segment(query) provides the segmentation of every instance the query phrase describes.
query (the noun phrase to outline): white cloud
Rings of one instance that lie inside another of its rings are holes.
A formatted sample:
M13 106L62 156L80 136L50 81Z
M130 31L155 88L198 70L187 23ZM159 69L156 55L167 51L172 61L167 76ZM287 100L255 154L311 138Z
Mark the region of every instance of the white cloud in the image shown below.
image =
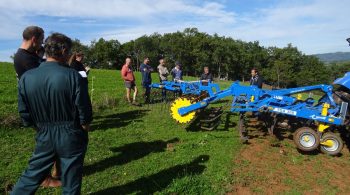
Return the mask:
M224 1L213 2L205 1L165 0L161 1L153 0L131 0L127 1L117 0L103 0L99 1L87 0L67 0L63 1L53 0L0 0L0 21L1 25L0 32L0 40L20 39L20 33L26 25L33 24L42 25L41 21L34 21L36 16L58 16L57 22L66 23L67 29L44 29L48 32L58 31L73 35L84 43L88 43L92 40L102 37L106 39L117 39L122 43L146 34L149 35L155 32L161 33L174 32L189 27L196 27L201 31L211 34L216 33L223 36L230 36L234 38L249 41L259 40L262 45L283 47L291 43L307 54L340 51L350 51L344 39L350 36L350 28L348 24L350 1L344 0L279 1L275 4L268 4L262 8L252 8L245 13L239 12L232 7L227 7ZM80 25L85 25L83 30L79 30ZM88 25L91 25L91 30L86 30ZM76 28L77 31L73 33L71 28ZM57 28L57 25L51 25L51 28Z
M246 19L249 21L235 28L235 35L249 41L253 39L259 40L266 45L271 45L284 46L290 43L309 54L314 53L336 51L346 49L343 47L346 43L344 41L350 34L350 28L348 20L350 16L348 9L350 6L350 1L341 0L337 1L316 0L308 3L283 3L272 8L260 10L256 16Z
M22 35L17 33L20 32L24 29L20 28L26 23L17 15L16 15L5 9L0 8L1 9L0 16L0 26L1 24L0 31L0 40L12 40L17 39L22 37Z
M30 14L43 15L65 17L97 18L111 18L115 17L143 19L154 15L178 13L193 13L198 15L217 18L223 21L233 21L233 14L223 10L223 5L214 2L204 3L201 5L192 4L184 0L131 0L127 1L119 0L102 0L98 1L92 0L64 0L66 1L53 0L49 1L45 0L2 0L0 3L0 8L14 11L19 14L26 15Z
M350 26L348 25L348 19L350 15L347 10L350 6L350 1L341 0L337 1L316 0L307 2L297 2L293 1L283 2L264 9L258 9L253 13L240 13L240 15L231 12L229 13L231 20L219 19L221 15L220 10L224 10L224 6L220 4L214 3L212 5L208 4L193 12L199 15L204 10L212 10L215 17L204 20L197 20L194 18L180 22L174 22L170 24L161 25L159 21L151 24L149 23L139 26L133 26L101 33L100 36L107 38L116 38L122 42L130 40L146 34L150 34L154 32L164 33L169 32L174 32L189 27L198 27L200 31L206 32L211 34L216 33L220 35L227 36L247 41L253 41L258 40L263 46L274 46L283 47L291 43L307 54L341 51L350 51L344 39L350 36ZM208 17L212 14L208 11L204 11Z

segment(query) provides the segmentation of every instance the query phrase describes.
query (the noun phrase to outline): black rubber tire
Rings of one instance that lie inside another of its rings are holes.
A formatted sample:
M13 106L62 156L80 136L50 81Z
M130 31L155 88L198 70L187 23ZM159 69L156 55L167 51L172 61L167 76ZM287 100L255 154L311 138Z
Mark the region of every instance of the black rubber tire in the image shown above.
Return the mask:
M318 133L312 129L308 127L302 127L298 129L297 129L294 134L293 137L294 143L296 144L297 148L301 150L301 151L308 152L316 150L319 146L320 142L320 137ZM310 146L303 145L301 142L303 136L307 136L305 135L312 136L314 140L314 143Z
M335 148L330 148L326 146L320 144L320 150L324 153L333 156L335 156L339 154L343 148L344 145L342 139L338 136L335 134L331 132L327 132L322 135L321 142L328 140L333 140L331 141L337 142L337 144Z

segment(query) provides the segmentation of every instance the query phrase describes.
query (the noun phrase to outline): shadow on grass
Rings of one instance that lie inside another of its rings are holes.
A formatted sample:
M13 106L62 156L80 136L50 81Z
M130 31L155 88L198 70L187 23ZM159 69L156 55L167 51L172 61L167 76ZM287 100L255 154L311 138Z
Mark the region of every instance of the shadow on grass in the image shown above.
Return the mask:
M90 165L84 167L84 175L90 175L104 170L117 165L121 165L126 164L130 162L144 157L151 153L156 153L163 152L167 149L172 150L175 143L179 142L179 138L175 138L165 141L161 140L157 140L152 142L137 142L129 144L119 147L110 148L111 152L120 153L119 155L113 156L102 160L94 164Z
M210 159L208 155L201 155L196 158L190 162L185 164L175 166L161 171L155 174L148 176L146 176L126 184L109 188L94 193L92 193L96 195L111 194L129 194L133 193L140 194L152 194L156 192L164 189L173 182L173 180L188 176L201 174L206 169L206 165L200 164L206 162Z
M95 118L91 126L92 130L106 130L112 128L118 128L129 125L131 121L137 121L137 119L142 118L146 113L150 111L151 110L132 110L126 112L113 114L93 117Z

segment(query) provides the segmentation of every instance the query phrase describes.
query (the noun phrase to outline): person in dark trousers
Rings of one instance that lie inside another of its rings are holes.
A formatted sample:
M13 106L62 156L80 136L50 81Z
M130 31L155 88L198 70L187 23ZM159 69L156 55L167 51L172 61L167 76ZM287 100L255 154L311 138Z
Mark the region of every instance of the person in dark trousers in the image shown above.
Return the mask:
M209 69L206 65L203 70L204 70L204 72L201 76L200 79L203 85L207 86L209 82L212 82L213 80L212 74L209 72Z
M262 88L263 83L263 79L259 74L257 69L255 68L254 67L251 71L251 76L252 76L250 80L250 85L254 85L258 87L258 88Z
M17 51L14 57L14 65L16 73L18 79L27 71L31 69L36 68L43 62L44 50L42 46L43 41L44 37L44 31L41 27L35 26L30 26L25 28L22 34L23 39L22 43L20 47ZM59 162L53 166L53 173L48 175L48 177L42 182L41 186L46 187L58 187L62 184L59 180L60 169L59 171Z
M164 81L168 81L168 78L169 72L166 66L165 65L166 61L163 58L159 60L159 64L157 68L159 73L159 77L161 84ZM162 89L162 101L166 101L166 90L164 89Z
M263 84L263 78L258 74L258 70L255 68L254 67L251 71L251 76L252 76L250 80L250 85L252 86L256 86L261 89ZM257 120L256 123L259 124L259 120L261 120L261 114L260 116L259 112L252 112L253 117L256 117Z
M41 62L41 58L36 53L40 48L43 42L44 37L44 33L43 29L37 26L30 26L24 29L22 36L23 36L23 40L21 45L14 56L14 65L18 80L22 75L22 74L31 69L36 68L38 67Z
M145 103L150 103L150 90L151 92L150 84L152 83L151 72L153 72L153 69L149 64L150 61L148 57L145 57L143 62L140 66L141 76L142 74L142 80L141 85L143 86L144 90L144 95Z
M30 70L23 74L19 81L18 94L18 110L24 126L33 126L37 129L35 149L29 161L29 165L13 188L12 195L34 194L41 183L49 173L51 168L54 164L54 160L58 158L61 163L62 194L72 195L81 193L81 188L84 157L87 149L88 139L88 133L92 119L92 108L88 92L87 85L82 79L78 72L70 68L66 65L72 45L71 39L64 35L59 33L54 33L45 40L45 52L47 57L47 61L43 63L37 68Z

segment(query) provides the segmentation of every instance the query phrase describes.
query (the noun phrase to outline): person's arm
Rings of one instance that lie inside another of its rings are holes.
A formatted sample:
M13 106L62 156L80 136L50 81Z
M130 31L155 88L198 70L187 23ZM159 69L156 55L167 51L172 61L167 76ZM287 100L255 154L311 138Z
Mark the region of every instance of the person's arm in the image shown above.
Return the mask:
M142 73L147 71L147 69L144 64L141 64L140 67L140 72Z
M33 121L30 114L27 106L27 102L25 97L25 93L22 87L23 83L23 80L20 80L18 88L18 109L20 117L22 120L23 124L25 127L29 127L29 126L33 125Z
M87 74L89 74L91 68L88 66L86 66L84 67Z
M154 72L154 70L152 66L148 65L149 72Z
M89 130L89 124L91 123L92 119L92 107L90 99L88 92L88 89L87 82L84 82L83 78L79 75L75 75L76 82L75 83L76 86L72 86L76 88L75 93L75 104L78 110L80 123L83 129L85 130Z

